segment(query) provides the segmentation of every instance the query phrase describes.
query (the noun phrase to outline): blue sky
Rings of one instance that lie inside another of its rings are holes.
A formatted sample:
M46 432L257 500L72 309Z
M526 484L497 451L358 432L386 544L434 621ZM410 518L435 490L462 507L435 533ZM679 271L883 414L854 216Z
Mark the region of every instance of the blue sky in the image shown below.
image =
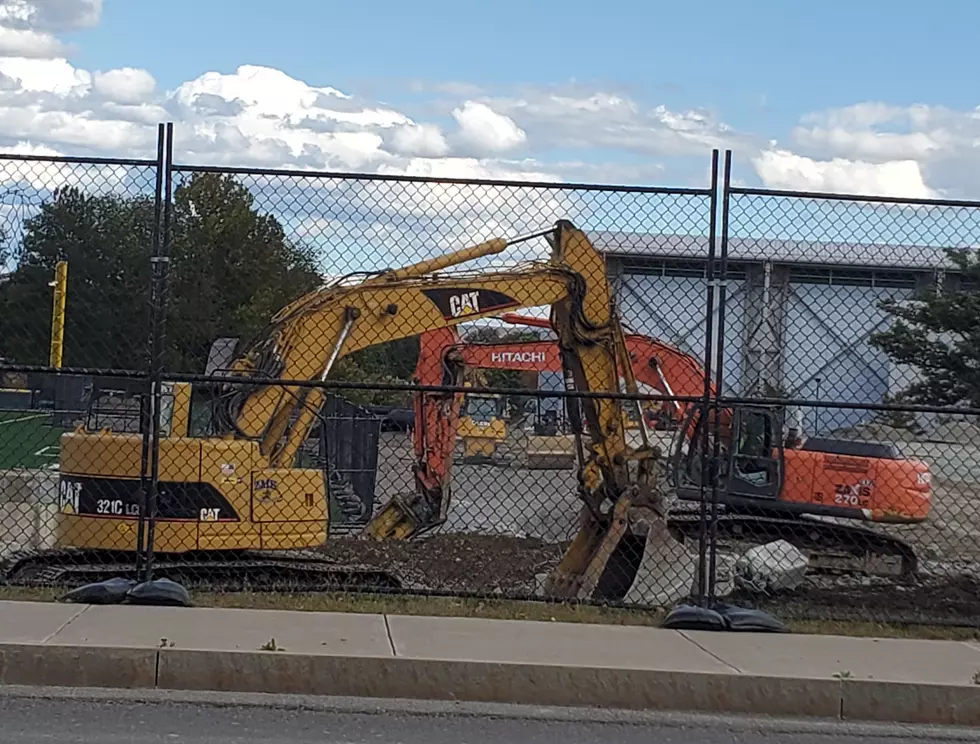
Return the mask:
M935 13L905 0L807 3L779 1L672 3L633 0L464 3L435 0L331 3L320 0L170 0L163 5L133 0L8 0L17 13L0 13L0 74L17 82L6 85L22 111L25 98L38 97L38 113L57 110L48 93L71 99L59 124L76 117L95 123L82 136L0 119L0 147L88 154L106 150L152 153L153 125L158 118L176 120L179 153L198 162L421 172L461 175L541 175L566 180L704 186L709 153L713 146L734 148L737 181L750 185L906 196L980 196L975 177L980 156L973 50L980 5L948 1ZM355 124L365 136L352 143L336 136L336 112L317 110L318 128L303 127L311 108L298 104L305 88L337 89L367 110L380 108L385 116ZM275 93L289 89L292 98L284 103ZM323 136L325 116L335 129ZM98 136L103 125L115 136Z
M749 3L555 2L452 3L442 0L359 3L235 0L9 0L0 7L0 151L17 153L153 157L157 122L174 121L176 159L185 163L381 173L706 187L711 148L733 148L735 185L918 198L980 198L980 119L972 51L980 4L946 2L934 13L902 0L810 4L764 0ZM513 197L471 193L468 204L450 190L416 188L386 195L365 186L358 213L377 211L363 198L388 199L398 215L441 220L476 205L482 214L444 237L450 243L534 227L569 205L554 193L537 192L514 211ZM850 224L847 240L961 243L973 238L972 221L937 213L918 223L870 215ZM606 197L586 197L586 211L602 227L692 232L691 220L672 220L656 202L629 215ZM745 220L745 231L805 239L832 239L839 231L833 208L821 207L786 224L765 211ZM301 235L337 235L336 215L352 211L320 194L289 210ZM0 181L49 189L67 178L63 170L6 164L0 170ZM90 175L73 175L91 188L122 188L114 173L95 184ZM259 182L266 204L283 204L281 192ZM380 218L365 239L391 237ZM0 199L0 219L15 210Z
M980 6L966 2L938 3L950 12L924 13L922 4L901 0L827 0L819 5L772 0L737 3L708 0L690 4L629 0L602 3L600 13L595 2L498 0L483 4L428 0L414 2L328 3L321 0L278 0L274 5L256 0L170 0L164 6L131 0L106 0L101 26L66 37L79 43L78 64L91 69L134 66L150 69L162 85L171 88L208 70L231 72L241 63L273 66L310 83L371 92L392 103L412 102L405 89L407 81L456 81L497 89L528 84L561 85L573 80L622 90L645 100L679 108L709 107L724 113L725 120L738 127L780 136L806 112L878 100L900 105L928 102L964 109L976 105L975 87L964 83L977 68L974 52ZM231 32L229 20L242 25Z

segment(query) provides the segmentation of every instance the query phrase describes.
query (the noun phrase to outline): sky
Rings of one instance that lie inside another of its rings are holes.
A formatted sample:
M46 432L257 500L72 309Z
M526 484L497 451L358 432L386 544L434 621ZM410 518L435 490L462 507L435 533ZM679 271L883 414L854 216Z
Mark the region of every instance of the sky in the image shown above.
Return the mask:
M0 152L153 157L157 122L174 121L176 158L188 163L672 186L706 186L711 148L732 148L737 185L912 197L980 198L980 119L975 52L980 3L941 0L928 11L906 0L826 0L819 4L770 0L684 3L634 0L465 3L431 0L340 3L317 0L167 0L0 0Z

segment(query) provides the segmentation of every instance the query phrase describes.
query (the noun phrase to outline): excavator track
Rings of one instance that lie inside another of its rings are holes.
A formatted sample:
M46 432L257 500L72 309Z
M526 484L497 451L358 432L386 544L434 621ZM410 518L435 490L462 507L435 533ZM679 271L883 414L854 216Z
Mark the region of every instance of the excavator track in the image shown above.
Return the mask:
M813 518L807 515L791 516L753 515L737 512L724 512L718 515L716 533L720 541L762 543L783 539L809 555L811 569L846 573L863 572L875 573L875 559L890 559L899 561L899 574L904 577L916 575L918 568L918 559L912 546L905 541L862 526L838 524ZM701 527L700 514L694 510L681 510L668 515L668 526L687 540L698 540Z
M373 568L332 562L313 550L282 551L229 551L155 555L153 561L153 578L170 578L190 589L217 591L292 591L296 592L368 590L376 592L401 590L400 581L390 573ZM135 554L101 550L73 549L20 550L0 560L0 585L68 588L119 577L136 578Z

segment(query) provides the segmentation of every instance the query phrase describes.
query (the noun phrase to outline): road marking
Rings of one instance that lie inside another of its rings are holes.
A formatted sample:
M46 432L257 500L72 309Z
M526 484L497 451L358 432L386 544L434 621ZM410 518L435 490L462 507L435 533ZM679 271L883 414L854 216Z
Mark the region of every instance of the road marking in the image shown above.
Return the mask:
M38 414L34 415L28 416L7 420L0 420L0 426L17 423L40 419L45 418L47 414Z
M42 448L35 452L34 451L34 456L42 456L49 450L54 448L54 445L50 445Z

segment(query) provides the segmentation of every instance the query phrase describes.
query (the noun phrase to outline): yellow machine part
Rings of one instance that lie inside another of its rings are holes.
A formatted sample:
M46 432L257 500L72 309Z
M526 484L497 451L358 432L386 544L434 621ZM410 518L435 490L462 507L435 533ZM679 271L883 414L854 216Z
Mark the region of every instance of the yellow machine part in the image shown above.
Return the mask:
M464 457L492 457L499 443L505 439L507 434L506 422L502 419L493 416L488 422L476 422L470 416L460 417L457 434L464 444Z
M155 526L154 548L163 554L202 550L281 549L307 547L325 542L329 525L324 478L321 470L296 468L262 469L258 442L187 437L190 397L188 385L175 385L169 435L160 439L157 508L159 523ZM96 432L74 431L61 436L59 511L56 520L56 545L129 551L137 547L142 461L141 436L105 430Z

